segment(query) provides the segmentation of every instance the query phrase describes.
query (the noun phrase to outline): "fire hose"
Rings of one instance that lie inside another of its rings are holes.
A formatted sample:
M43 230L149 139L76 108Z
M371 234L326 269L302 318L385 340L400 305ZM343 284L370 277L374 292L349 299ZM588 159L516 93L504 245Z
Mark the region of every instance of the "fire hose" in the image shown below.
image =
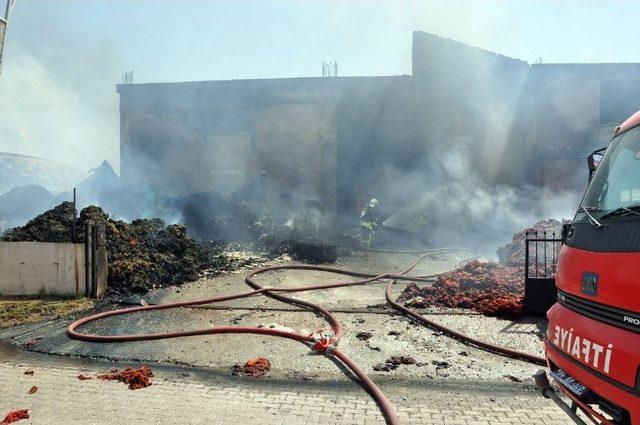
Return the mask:
M236 333L245 333L280 337L298 341L333 360L341 363L357 377L362 385L376 401L389 424L399 424L398 417L388 398L373 381L343 352L337 348L343 332L343 326L331 312L317 304L281 295L281 293L292 293L370 284L386 280L390 280L386 290L386 299L391 307L407 315L422 324L437 330L460 341L494 353L540 365L546 364L543 358L485 342L469 337L459 332L436 323L397 303L392 297L391 288L398 280L426 282L442 273L420 276L412 276L408 275L423 259L435 254L457 251L452 249L421 250L421 255L408 267L397 274L389 273L376 275L322 266L299 264L269 266L250 271L245 278L245 282L254 290L240 293L190 301L141 306L112 310L81 318L68 326L67 331L70 338L86 341L107 343L154 340L191 336ZM189 307L251 297L258 295L264 295L285 303L297 305L320 314L327 321L331 328L331 332L318 331L310 335L275 329L244 326L219 326L185 331L138 334L103 335L81 333L75 330L84 324L109 317L147 311ZM273 271L294 269L319 271L355 277L360 279L344 282L337 282L318 285L281 288L261 286L256 279L258 275Z

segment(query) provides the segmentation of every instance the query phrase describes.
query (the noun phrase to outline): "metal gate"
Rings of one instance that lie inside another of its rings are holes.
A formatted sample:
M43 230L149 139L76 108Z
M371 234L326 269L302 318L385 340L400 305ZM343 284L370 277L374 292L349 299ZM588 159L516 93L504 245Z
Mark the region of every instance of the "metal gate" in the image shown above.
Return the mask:
M549 232L545 231L541 232L531 232L526 234L525 245L525 285L524 308L525 314L544 314L555 303L557 295L555 282L558 254L563 240L554 232Z

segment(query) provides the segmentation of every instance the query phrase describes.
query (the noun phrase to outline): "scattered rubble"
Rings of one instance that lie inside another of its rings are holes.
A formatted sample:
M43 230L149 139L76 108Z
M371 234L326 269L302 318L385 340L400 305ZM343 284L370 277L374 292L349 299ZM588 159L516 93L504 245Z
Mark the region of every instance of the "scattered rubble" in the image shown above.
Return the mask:
M436 366L436 370L441 369L449 368L451 366L449 362L445 361L432 360L432 364Z
M414 358L410 356L392 356L383 363L377 364L373 366L373 370L378 371L383 371L388 372L396 369L400 365L408 365L417 364Z
M154 376L152 371L149 366L144 365L138 369L136 369L129 367L120 372L116 369L112 369L110 373L98 375L97 378L101 380L116 380L128 384L130 390L134 390L148 387L148 386L152 385L150 378Z
M425 286L421 288L414 283L407 286L398 299L408 307L418 308L437 307L442 307L472 309L486 315L507 318L517 318L523 316L524 272L521 267L503 267L494 262L486 262L474 260L459 269L440 275L433 285Z
M222 257L221 260L225 261L229 264L229 268L235 272L241 273L247 269L266 262L270 260L267 258L257 255L249 251L240 251L226 250L213 257ZM210 271L205 270L205 274Z
M525 261L525 241L527 234L531 234L531 238L537 231L539 238L560 238L562 230L562 226L566 221L561 222L553 218L548 220L542 220L530 227L524 229L514 234L513 238L511 242L499 248L497 252L500 264L504 266L515 267L524 267Z
M93 378L91 377L83 374L79 374L78 377L78 379L82 381L86 380L90 380Z
M320 375L307 372L294 370L287 373L287 376L289 379L301 381L313 381L318 379Z
M36 337L22 344L22 347L26 349L30 349L34 348L38 341L42 339L42 337Z
M265 376L271 369L271 365L268 359L261 357L254 359L250 359L243 365L236 364L232 368L232 374L237 375L243 375L252 377L257 378L261 378Z
M272 235L267 238L262 238L261 243L268 251L273 256L280 256L284 254L290 255L293 259L304 262L313 264L330 263L335 263L337 259L337 250L336 245L323 241L312 239L285 239L281 240L277 238L271 241Z
M415 364L416 362L414 358L410 356L392 356L389 360L395 364L402 364L406 365Z
M335 245L320 241L312 240L306 241L290 241L289 246L287 251L294 259L314 264L327 263L335 263L337 259L337 251Z
M20 409L22 410L17 410L9 412L5 417L1 423L0 421L0 425L7 425L24 419L28 419L31 417L30 416L27 409Z
M519 383L523 380L512 375L504 375L504 377L510 380L510 381Z
M23 372L24 375L28 375L33 376L35 372L32 370L27 370Z
M356 334L356 338L362 341L366 341L372 338L373 336L374 335L370 332L361 331Z
M396 369L398 366L392 363L388 363L387 362L383 363L380 363L373 366L373 370L376 371L380 371L389 372L392 370Z

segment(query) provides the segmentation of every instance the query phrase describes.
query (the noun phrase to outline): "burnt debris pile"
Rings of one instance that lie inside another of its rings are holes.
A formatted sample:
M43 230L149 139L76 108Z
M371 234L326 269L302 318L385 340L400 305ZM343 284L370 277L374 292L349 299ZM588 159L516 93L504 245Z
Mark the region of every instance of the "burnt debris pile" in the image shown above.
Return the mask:
M260 214L257 209L241 201L233 201L216 192L202 192L190 195L176 202L177 210L181 213L183 223L188 227L190 234L199 239L224 242L229 243L238 242L242 243L255 241L262 233L269 219L266 212Z
M500 264L507 266L515 266L524 267L525 263L525 241L528 234L531 239L537 234L539 238L560 238L561 236L563 222L553 219L542 220L530 227L524 229L514 234L513 238L511 242L499 248L497 252Z
M104 229L108 256L108 282L110 289L142 293L153 288L180 284L195 280L204 272L228 270L233 268L233 263L223 255L223 246L198 242L187 236L186 227L179 224L166 225L162 219L138 219L129 223L118 220L112 220L100 207L90 206L80 212L76 225L78 242L84 239L84 224L91 219ZM72 242L73 229L73 203L65 202L29 221L25 226L12 229L5 233L1 239L9 241Z
M20 241L53 242L71 242L74 219L73 203L69 202L63 202L63 203L37 216L22 227L18 227L7 230L2 236L2 240L15 242Z
M439 276L433 285L420 287L413 283L404 290L398 299L408 307L418 308L441 307L471 309L486 315L507 318L517 318L523 316L523 298L524 292L523 269L519 267L505 267L493 262L484 262L475 260L458 269Z
M271 256L290 255L293 259L313 264L330 263L335 263L337 259L337 250L335 245L330 243L310 238L306 239L300 238L294 239L277 239L270 241L267 247Z
M106 234L108 257L108 273L109 287L116 289L128 289L134 292L144 292L151 288L176 285L195 280L205 271L216 270L214 271L228 270L231 266L224 256L219 255L222 248L218 246L200 244L187 236L185 226L178 224L166 225L162 219L136 219L129 224L123 221L106 221Z
M176 207L189 231L189 235L199 240L211 241L218 244L227 243L248 243L270 256L278 256L286 254L297 260L316 264L335 262L337 257L336 245L322 239L322 207L316 201L304 201L280 192L267 183L253 182L226 196L214 191L192 194L176 202Z

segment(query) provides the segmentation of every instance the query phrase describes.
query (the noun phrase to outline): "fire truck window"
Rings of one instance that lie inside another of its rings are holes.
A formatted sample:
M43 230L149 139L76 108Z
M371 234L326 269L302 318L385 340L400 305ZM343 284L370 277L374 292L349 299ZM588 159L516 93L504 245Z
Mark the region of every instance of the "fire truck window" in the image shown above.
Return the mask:
M620 136L613 141L597 169L592 182L584 198L583 205L598 208L604 212L616 209L620 207L640 204L640 127Z

